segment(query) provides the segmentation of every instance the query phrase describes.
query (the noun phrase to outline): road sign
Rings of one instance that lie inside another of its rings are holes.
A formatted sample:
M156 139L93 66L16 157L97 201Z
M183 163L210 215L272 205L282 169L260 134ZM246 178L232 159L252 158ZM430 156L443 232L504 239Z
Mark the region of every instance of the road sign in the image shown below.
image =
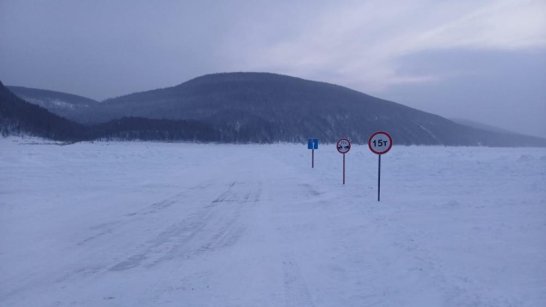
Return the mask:
M312 168L314 168L314 150L317 149L318 149L318 145L319 141L318 139L308 139L308 149L311 149L312 151Z
M343 184L345 184L345 155L351 148L351 142L346 138L342 138L338 140L336 144L336 147L339 153L343 154Z
M368 143L369 149L374 153L379 155L387 153L392 147L393 143L391 137L387 132L379 131L374 133L370 136Z
M380 200L380 190L381 168L381 156L389 151L393 147L393 142L391 136L387 132L379 131L372 134L369 139L368 144L370 150L374 153L378 155L378 203Z
M318 149L318 145L319 141L318 139L308 139L308 149L313 149L311 150Z
M351 143L348 139L344 138L342 138L338 140L336 145L338 152L342 154L346 154L351 148Z

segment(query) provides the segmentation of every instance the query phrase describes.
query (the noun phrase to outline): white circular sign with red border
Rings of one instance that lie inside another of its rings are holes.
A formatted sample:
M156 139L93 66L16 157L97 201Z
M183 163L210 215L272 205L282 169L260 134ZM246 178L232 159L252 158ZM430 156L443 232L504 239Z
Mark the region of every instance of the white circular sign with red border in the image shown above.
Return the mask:
M337 141L336 147L339 153L344 154L346 154L351 148L351 143L348 139L344 138L342 138Z
M392 147L393 143L391 136L386 132L380 131L373 133L370 137L368 142L369 148L372 152L379 155L387 153Z

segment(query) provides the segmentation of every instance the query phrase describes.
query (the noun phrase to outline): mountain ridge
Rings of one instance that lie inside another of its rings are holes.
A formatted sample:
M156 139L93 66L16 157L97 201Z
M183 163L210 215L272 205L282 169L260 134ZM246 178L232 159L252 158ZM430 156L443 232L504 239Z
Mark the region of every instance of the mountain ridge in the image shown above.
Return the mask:
M241 131L250 142L271 141L303 142L310 136L318 137L327 142L333 142L341 135L351 136L356 143L366 143L369 135L375 130L387 130L391 132L399 144L414 145L478 145L505 146L512 141L505 142L499 134L486 132L463 126L435 114L425 112L394 102L375 97L340 85L269 73L238 72L211 74L197 77L175 86L135 93L106 100L101 105L106 116L101 120L106 120L120 116L130 109L129 115L160 119L194 119L233 130ZM530 144L535 142L542 143L537 139L526 139L523 143ZM252 131L256 132L254 137L248 138ZM472 139L471 133L477 134L477 139Z
M86 113L91 109L98 105L98 101L78 95L63 92L19 86L6 86L6 88L23 100L29 102L47 109L51 112L62 117L85 124L89 124L86 120Z
M125 118L137 118L154 120L147 126L159 129L173 129L173 124L160 124L159 121L188 122L194 124L179 126L207 130L208 140L239 143L304 142L310 137L320 138L322 142L333 142L341 136L347 136L357 143L365 143L372 132L379 130L390 131L397 144L410 145L499 146L546 146L546 139L481 130L456 123L440 116L376 97L338 85L271 73L255 73L239 72L211 74L197 77L174 86L134 93L104 100L78 116L85 116L85 124L98 126ZM124 125L129 123L133 130L139 128L134 126L138 121L121 121ZM160 138L162 133L153 134L148 131L146 135L155 135ZM179 135L171 131L168 135Z
M81 125L52 113L45 108L25 101L20 98L7 89L0 80L0 131L2 135L16 135L27 134L52 139L66 141L73 141L77 139L84 138L84 132L85 128Z
M219 141L220 137L217 131L205 124L193 121L154 120L155 119L125 117L96 125L83 125L57 115L38 105L27 102L17 96L4 86L0 80L0 135L4 136L13 135L30 135L70 143L79 141L100 140L169 140L200 141Z

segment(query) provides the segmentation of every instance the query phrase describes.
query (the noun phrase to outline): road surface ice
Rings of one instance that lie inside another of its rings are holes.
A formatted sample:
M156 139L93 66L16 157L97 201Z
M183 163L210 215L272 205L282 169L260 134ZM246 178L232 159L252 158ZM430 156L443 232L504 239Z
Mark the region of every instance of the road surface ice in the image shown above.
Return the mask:
M413 147L396 146L382 158L382 200L377 203L377 157L364 146L355 145L347 155L347 184L342 186L342 158L333 145L322 145L315 153L315 168L311 170L311 154L304 144L234 145L138 142L85 143L63 146L28 139L0 138L0 306L546 306L546 150L525 148Z

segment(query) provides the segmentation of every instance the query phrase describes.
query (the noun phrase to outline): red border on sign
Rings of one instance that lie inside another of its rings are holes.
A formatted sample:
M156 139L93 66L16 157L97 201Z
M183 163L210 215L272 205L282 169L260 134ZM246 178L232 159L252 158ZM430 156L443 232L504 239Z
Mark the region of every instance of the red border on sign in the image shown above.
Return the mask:
M337 149L339 153L344 154L348 153L350 150L352 146L350 140L346 138L342 138L338 140L336 144L336 149ZM346 140L349 144L349 149L348 151L344 153L340 151L339 150L339 143L344 140Z
M393 144L392 138L389 133L382 131L377 131L371 135L368 141L368 145L370 150L374 153L379 155L387 153L392 148ZM383 152L378 152L373 149L371 145L372 138L379 134L383 134L387 136L390 142L389 144L390 144L387 150Z

